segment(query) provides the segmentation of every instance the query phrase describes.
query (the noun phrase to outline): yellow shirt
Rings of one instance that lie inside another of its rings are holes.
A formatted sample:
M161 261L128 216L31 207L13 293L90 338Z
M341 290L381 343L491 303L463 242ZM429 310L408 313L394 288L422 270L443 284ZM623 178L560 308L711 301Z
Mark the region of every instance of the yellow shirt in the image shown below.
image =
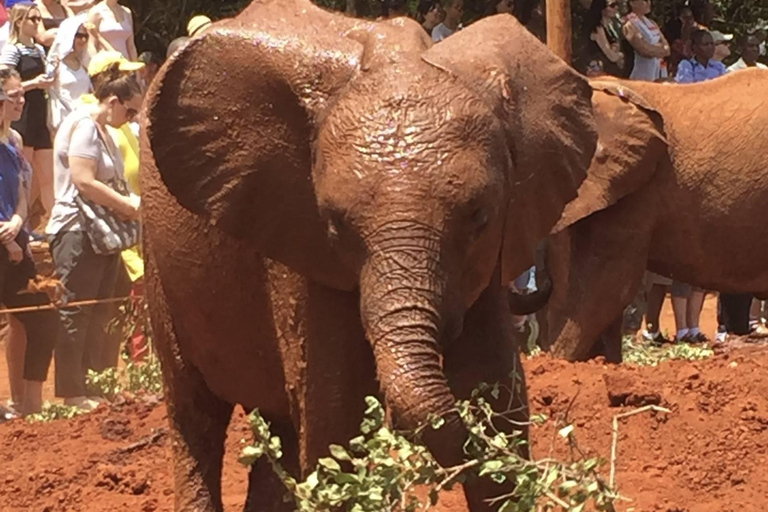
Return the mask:
M108 127L109 132L120 151L124 162L124 175L130 192L140 196L139 168L140 170L139 157L139 141L132 131L130 126L127 122L119 129ZM144 273L144 266L140 244L134 247L126 250L121 253L125 265L132 282L135 282L143 277Z

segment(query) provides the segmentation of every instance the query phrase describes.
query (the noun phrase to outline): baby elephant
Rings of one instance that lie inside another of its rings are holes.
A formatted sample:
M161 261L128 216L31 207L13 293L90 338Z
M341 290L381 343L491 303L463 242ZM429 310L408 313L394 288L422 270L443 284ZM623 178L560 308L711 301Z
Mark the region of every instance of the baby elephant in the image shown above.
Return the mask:
M532 265L537 243L550 232L585 177L597 140L589 84L551 53L508 14L488 18L434 46L418 24L402 18L384 22L360 21L323 11L306 0L256 1L236 18L217 23L192 40L163 67L149 92L142 134L142 151L147 289L165 382L172 429L177 511L221 511L220 484L225 433L233 407L258 408L284 442L284 463L297 476L305 476L333 442L343 444L357 433L366 394L381 394L399 427L412 428L434 415L447 415L444 428L426 433L424 441L443 465L460 463L466 433L452 406L482 382L501 382L516 395L488 399L505 409L511 400L521 422L527 418L525 390L517 350L512 341L505 284ZM290 510L267 463L252 468L246 509L254 511ZM488 510L483 498L505 492L503 487L474 484L465 489L472 510ZM525 312L530 305L517 296L512 309Z

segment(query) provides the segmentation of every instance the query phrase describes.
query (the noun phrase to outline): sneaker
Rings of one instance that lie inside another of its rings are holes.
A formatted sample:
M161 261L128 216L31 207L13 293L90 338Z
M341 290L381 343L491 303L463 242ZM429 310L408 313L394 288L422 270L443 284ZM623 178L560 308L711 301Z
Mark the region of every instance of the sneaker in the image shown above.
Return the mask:
M655 333L655 335L650 333L646 330L643 330L642 334L642 338L644 342L653 343L651 344L659 345L671 343L671 340L665 337L663 333L659 332Z
M700 332L695 335L689 335L688 337L692 341L687 341L690 343L698 344L699 343L706 343L710 341L711 341L704 333Z
M64 398L64 405L76 407L85 412L91 412L99 406L99 403L88 398L83 396L78 397Z
M716 343L724 343L726 342L727 334L726 332L718 332L715 339Z

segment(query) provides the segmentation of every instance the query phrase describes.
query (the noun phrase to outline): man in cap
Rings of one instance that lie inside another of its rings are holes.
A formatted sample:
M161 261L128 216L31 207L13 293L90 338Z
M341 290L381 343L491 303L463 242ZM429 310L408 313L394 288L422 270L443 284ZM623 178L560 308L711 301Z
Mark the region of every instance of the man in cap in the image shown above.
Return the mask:
M724 34L718 31L710 31L714 42L715 48L712 59L716 61L721 62L731 54L730 47L730 43L733 38L733 34Z

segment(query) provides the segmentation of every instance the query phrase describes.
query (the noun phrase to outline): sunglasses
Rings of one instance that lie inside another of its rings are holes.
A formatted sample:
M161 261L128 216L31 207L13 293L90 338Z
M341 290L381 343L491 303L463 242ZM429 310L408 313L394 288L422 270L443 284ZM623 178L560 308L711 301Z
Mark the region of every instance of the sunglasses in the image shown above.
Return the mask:
M77 32L75 35L75 39L79 39L86 40L86 42L89 38L89 34L87 33L85 33Z
M41 22L43 18L40 16L30 16L26 19L29 21L31 21L34 23L39 23Z
M122 106L126 107L126 117L129 122L134 120L137 116L138 115L138 111L136 109L127 107L123 101L118 99L118 100Z

